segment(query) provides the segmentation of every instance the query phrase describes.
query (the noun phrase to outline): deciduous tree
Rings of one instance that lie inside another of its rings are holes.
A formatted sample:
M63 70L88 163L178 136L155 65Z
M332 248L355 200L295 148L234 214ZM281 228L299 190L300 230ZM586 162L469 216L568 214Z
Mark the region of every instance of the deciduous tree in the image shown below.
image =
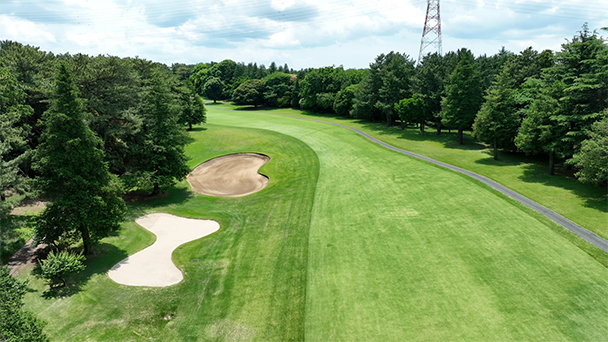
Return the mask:
M218 100L222 99L223 94L224 86L223 82L217 77L212 77L204 84L202 92L204 96L212 100L213 100L215 104Z
M232 99L236 104L245 105L253 105L256 107L262 104L264 100L264 96L265 86L264 81L259 79L252 79L254 80L249 80L243 83L237 88L234 90Z

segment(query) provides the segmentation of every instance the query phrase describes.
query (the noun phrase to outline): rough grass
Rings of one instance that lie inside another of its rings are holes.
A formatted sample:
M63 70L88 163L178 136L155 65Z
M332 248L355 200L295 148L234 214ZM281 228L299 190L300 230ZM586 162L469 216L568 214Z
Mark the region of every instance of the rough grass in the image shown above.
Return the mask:
M46 330L54 341L79 341L88 340L111 341L231 341L235 340L276 341L303 340L308 230L318 168L317 156L309 147L294 138L271 132L208 125L206 129L198 127L190 133L194 142L187 147L191 167L216 156L238 152L258 152L268 154L272 159L259 171L270 177L270 184L259 193L237 198L220 198L193 194L185 182L180 183L166 198L148 203L130 206L129 216L131 220L148 212L164 212L186 217L215 219L221 224L220 230L207 237L185 244L173 253L174 263L184 271L185 279L177 285L164 288L140 288L116 284L107 277L106 272L116 262L152 243L155 238L131 221L119 235L104 240L96 259L89 261L87 273L72 281L82 283L80 287L70 290L66 298L57 297L64 294L46 295L47 299L39 297L47 288L35 279L33 285L37 292L28 294L28 306L38 312L49 324Z

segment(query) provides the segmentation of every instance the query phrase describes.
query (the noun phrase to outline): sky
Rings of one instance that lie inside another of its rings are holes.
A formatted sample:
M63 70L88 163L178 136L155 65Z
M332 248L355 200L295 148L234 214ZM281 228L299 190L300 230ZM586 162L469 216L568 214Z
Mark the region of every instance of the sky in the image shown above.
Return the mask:
M0 40L11 40L38 47L42 50L60 53L138 57L167 64L178 63L192 64L230 59L236 62L254 62L268 66L272 61L295 69L341 65L345 68L367 68L379 54L394 51L407 54L414 60L418 59L428 0L124 0L0 0ZM546 49L557 51L580 30L584 23L604 37L608 37L608 31L598 30L608 26L608 0L440 0L443 53L467 47L476 55L497 53L502 47L516 53L530 46L539 51ZM431 45L424 52L435 52Z

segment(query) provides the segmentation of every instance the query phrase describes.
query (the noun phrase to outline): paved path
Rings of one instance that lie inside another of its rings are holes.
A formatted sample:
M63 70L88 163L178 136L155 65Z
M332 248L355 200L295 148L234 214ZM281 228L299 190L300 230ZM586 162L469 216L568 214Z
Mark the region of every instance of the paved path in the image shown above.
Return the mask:
M545 216L569 230L608 254L608 242L594 233L573 222L549 209L506 187L486 177L470 171L445 163L411 152L396 147L381 141L360 130L344 125L314 119L297 117L289 115L272 113L270 114L292 118L317 122L342 127L353 131L378 144L394 151L414 157L443 167L466 175L479 181L523 204ZM229 109L217 108L218 109L233 111Z

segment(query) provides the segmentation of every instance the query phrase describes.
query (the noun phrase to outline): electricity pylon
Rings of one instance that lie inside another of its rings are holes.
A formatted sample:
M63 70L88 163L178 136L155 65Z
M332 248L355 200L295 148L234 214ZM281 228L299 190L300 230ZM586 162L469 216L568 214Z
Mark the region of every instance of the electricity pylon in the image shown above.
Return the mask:
M441 31L440 6L440 0L428 0L425 22L423 31L418 59L418 63L419 65L424 56L423 54L426 48L430 46L435 47L436 52L440 55L442 54Z

